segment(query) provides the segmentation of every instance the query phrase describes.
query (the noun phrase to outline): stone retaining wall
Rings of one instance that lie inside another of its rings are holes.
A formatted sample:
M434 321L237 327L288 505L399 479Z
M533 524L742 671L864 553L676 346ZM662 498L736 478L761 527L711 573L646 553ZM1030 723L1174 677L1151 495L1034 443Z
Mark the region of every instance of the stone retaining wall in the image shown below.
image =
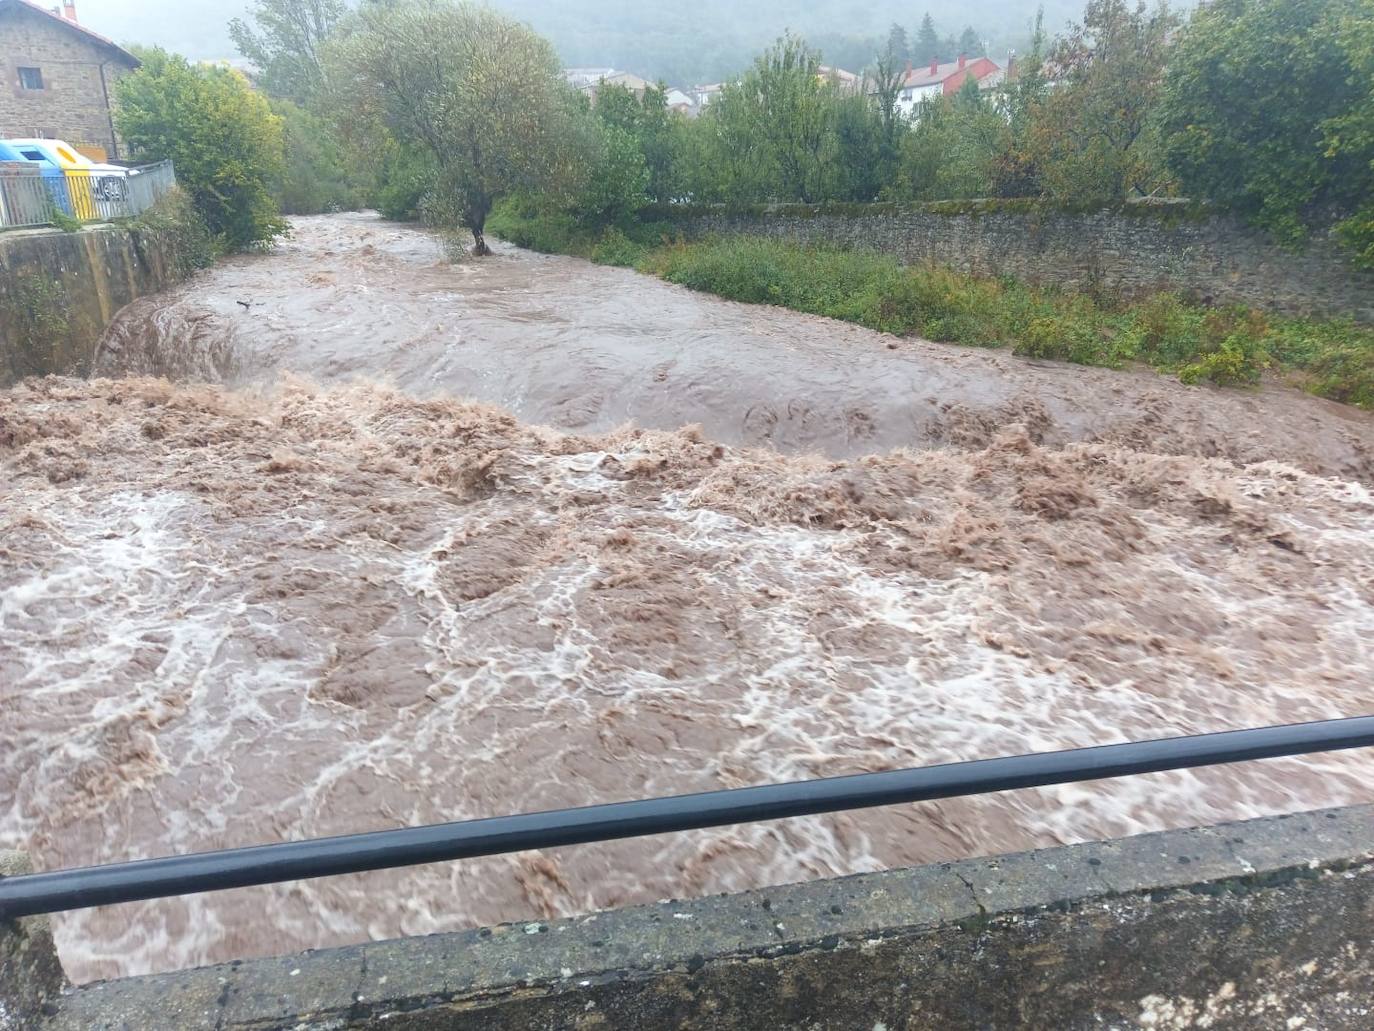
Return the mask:
M1374 1023L1374 806L1361 806L787 886L740 894L364 945L86 985L47 1001L26 1026L49 1031L225 1031L387 1029L391 1031L655 1028L764 1029L1075 1029L1181 1028L1364 1031Z
M699 209L676 217L686 235L745 234L880 251L911 265L929 261L982 275L1008 275L1029 282L1134 295L1168 289L1219 303L1240 303L1286 313L1352 318L1374 324L1374 273L1357 271L1334 239L1318 237L1299 253L1283 249L1232 218L1205 215L1195 209L1137 205L1097 212L1069 212L1022 203L972 202L911 208L886 205L848 206L832 209L791 205L741 214Z
M54 229L20 230L0 233L0 388L27 375L60 374L82 376L88 374L96 345L115 312L136 298L166 288L178 278L154 232L100 224L69 233Z

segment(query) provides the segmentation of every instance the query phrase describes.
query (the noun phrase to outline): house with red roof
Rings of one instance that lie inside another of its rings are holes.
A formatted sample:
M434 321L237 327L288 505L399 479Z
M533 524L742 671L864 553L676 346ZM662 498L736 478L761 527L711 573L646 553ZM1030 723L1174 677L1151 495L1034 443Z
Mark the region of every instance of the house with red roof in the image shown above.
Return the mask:
M25 0L0 0L0 117L0 138L45 138L66 140L91 159L101 161L119 158L119 142L112 117L111 98L117 80L140 65L136 57L112 41L78 24L74 0L63 0L60 8L50 8Z
M909 64L900 82L896 100L898 112L909 118L916 113L922 101L928 97L953 95L959 91L970 77L978 81L980 88L990 88L1003 80L1005 73L1001 66L985 56L970 59L961 54L955 61L942 62L935 58L927 67L913 69Z

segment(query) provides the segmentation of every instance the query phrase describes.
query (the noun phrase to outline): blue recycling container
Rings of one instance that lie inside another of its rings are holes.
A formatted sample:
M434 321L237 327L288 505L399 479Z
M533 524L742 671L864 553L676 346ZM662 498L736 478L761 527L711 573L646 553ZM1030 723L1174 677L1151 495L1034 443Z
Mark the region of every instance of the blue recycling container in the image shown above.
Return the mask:
M64 170L40 148L4 140L0 140L0 160L13 161L24 161L38 166L52 203L66 215L71 216L73 212Z

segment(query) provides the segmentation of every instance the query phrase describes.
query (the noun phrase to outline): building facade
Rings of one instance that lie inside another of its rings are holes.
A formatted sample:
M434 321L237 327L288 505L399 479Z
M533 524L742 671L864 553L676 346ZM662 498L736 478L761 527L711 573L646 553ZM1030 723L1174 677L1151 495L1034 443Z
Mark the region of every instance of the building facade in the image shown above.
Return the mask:
M121 157L110 104L116 80L138 66L138 59L109 40L78 24L74 2L64 2L61 10L51 10L25 0L0 0L0 94L0 138L61 138L97 161Z
M1005 72L997 63L986 57L978 57L971 60L961 55L956 61L946 62L932 61L928 68L912 69L909 65L900 82L896 102L897 110L907 118L915 118L924 99L945 95L949 96L958 92L969 77L978 81L980 88L988 88L1001 82Z

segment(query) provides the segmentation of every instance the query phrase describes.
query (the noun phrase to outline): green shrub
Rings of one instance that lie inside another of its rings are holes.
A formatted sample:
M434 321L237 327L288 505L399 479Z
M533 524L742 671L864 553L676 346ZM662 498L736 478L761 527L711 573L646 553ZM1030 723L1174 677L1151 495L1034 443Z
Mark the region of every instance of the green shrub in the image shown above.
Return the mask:
M1319 396L1374 409L1374 330L1358 327L1349 321L1318 321L1293 318L1276 324L1269 342L1277 366L1299 370L1305 388Z
M1153 363L1166 365L1188 360L1202 349L1204 338L1204 310L1189 305L1173 293L1159 293L1134 306L1135 323L1140 335L1139 347L1142 358Z
M156 240L156 253L175 278L183 278L200 268L208 267L220 255L220 245L198 212L190 197L179 187L175 187L129 225L134 231L135 245L146 260L151 260L152 249L148 245L149 239Z
M770 304L853 322L885 332L973 346L1010 347L1019 355L1116 368L1137 361L1177 375L1185 382L1241 386L1256 384L1268 369L1296 379L1313 394L1374 408L1374 330L1349 323L1271 318L1245 307L1209 308L1165 292L1128 304L1006 279L982 278L935 265L903 267L891 256L818 247L759 237L721 237L692 242L672 239L672 225L630 223L595 234L569 215L542 211L534 202L506 202L492 215L491 229L511 242L543 251L583 255L601 263L627 265L692 289L744 302Z
M177 178L213 234L230 250L265 245L289 230L274 204L270 185L280 173L284 159L282 121L241 73L222 67L190 64L185 58L155 48L138 50L142 66L117 82L116 125L138 162L174 160Z
M81 220L67 213L55 205L50 208L49 220L52 225L63 232L70 233L79 231L81 227Z
M647 248L643 245L630 240L621 230L613 226L607 229L591 250L590 259L598 264L634 267L643 257Z
M590 257L593 247L594 237L592 231L582 227L570 213L546 210L527 198L510 198L496 203L485 225L489 233L522 247L542 253L559 253Z
M1195 383L1205 380L1222 385L1247 385L1257 383L1263 370L1267 364L1267 358L1261 342L1238 333L1224 339L1219 346L1180 368L1179 379L1186 383Z
M396 221L419 221L422 202L431 187L435 173L432 163L417 153L402 150L393 146L384 160L372 204L384 217Z

